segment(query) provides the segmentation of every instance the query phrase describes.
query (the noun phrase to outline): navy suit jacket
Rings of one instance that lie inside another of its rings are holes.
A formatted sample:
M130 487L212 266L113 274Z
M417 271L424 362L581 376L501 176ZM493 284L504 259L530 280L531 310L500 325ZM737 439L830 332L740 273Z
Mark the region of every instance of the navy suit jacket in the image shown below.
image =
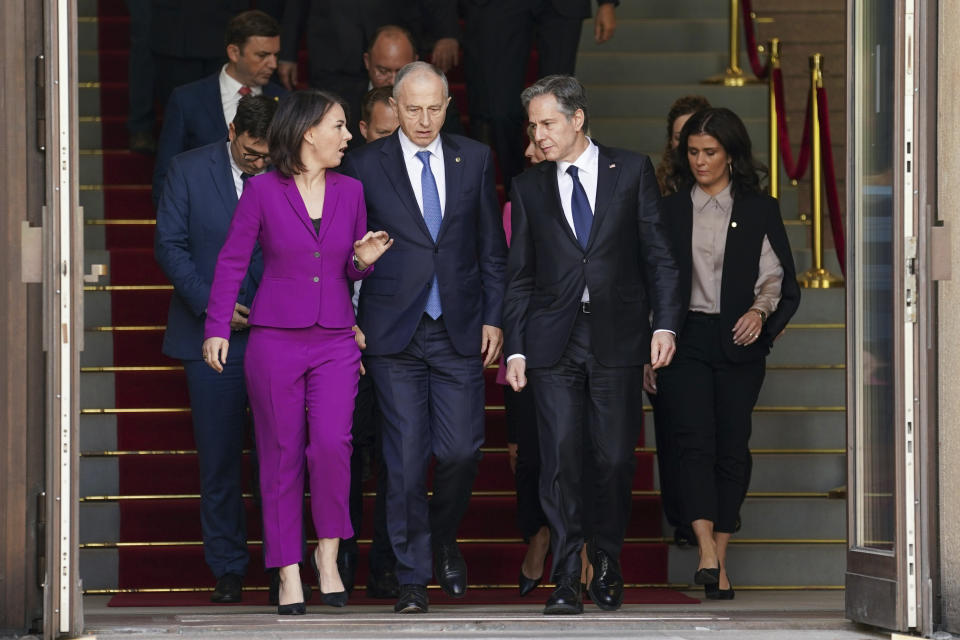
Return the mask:
M388 355L402 352L410 342L422 317L433 275L437 276L445 326L455 350L463 356L480 355L482 324L500 327L506 257L506 246L496 193L493 157L488 147L470 139L441 133L446 191L444 214L436 243L432 239L414 194L401 151L399 131L348 153L340 170L362 182L367 209L368 229L387 231L395 243L378 261L374 273L364 281L360 294L358 323L366 335L366 355Z
M228 125L224 118L220 93L219 72L179 87L173 91L164 112L162 130L158 141L153 181L153 204L158 206L170 160L179 153L228 138ZM263 87L264 95L277 98L287 93L283 87L270 83Z
M157 211L155 238L155 258L174 287L162 349L164 355L179 359L201 359L205 314L218 255L225 241L238 200L228 155L226 138L214 143L176 155L171 162ZM236 301L250 308L263 272L262 254L257 246Z

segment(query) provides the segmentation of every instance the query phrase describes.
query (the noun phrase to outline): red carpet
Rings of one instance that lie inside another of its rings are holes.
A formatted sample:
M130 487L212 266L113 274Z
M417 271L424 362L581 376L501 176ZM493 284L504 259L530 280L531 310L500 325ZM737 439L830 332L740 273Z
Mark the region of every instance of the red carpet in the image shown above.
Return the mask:
M468 598L459 600L448 597L438 589L431 589L429 595L431 605L521 605L539 607L549 594L548 588L543 587L524 598L518 596L515 589L500 588L474 589L468 592ZM126 593L114 595L108 603L109 607L171 607L214 606L209 602L210 592L195 592L167 593ZM680 605L699 604L700 600L688 596L676 590L660 588L627 588L624 594L624 605ZM362 591L358 591L350 596L349 605L364 605L381 606L388 612L392 606L392 601L365 597ZM242 603L227 606L243 606L260 605L267 607L267 591L244 591ZM320 614L328 609L320 603L319 597L315 596L308 603L308 614ZM594 606L587 600L584 607L588 611Z
M118 589L189 589L197 591L117 594L110 606L187 606L207 604L213 580L203 560L200 531L198 470L189 412L144 411L117 415L117 449L124 452L146 452L118 456L120 521ZM111 284L135 288L111 292L111 325L138 329L113 331L114 365L128 367L179 367L180 363L162 356L160 348L171 290L141 287L169 284L153 259L153 224L129 224L154 219L150 191L153 158L128 152L124 123L127 107L126 67L129 27L122 0L99 0L100 90L105 219L121 223L105 225L106 245L111 254ZM471 505L459 532L471 583L479 585L513 585L525 549L516 530L516 504L506 453L487 450L482 460ZM120 371L115 374L116 408L131 410L187 407L189 403L182 369L166 371ZM627 535L633 539L660 539L660 497L645 494L653 487L653 455L638 452L632 517ZM621 558L627 584L663 584L667 582L667 545L659 543L628 543ZM506 446L502 391L495 383L493 369L487 372L487 448L500 449ZM527 604L545 599L545 592L531 599L519 599L511 589L477 587L462 601L447 600L439 591L430 590L434 604ZM251 558L247 587L265 586L260 543L262 531L258 507L251 497L246 501ZM629 589L626 603L663 604L697 602L679 593L663 589ZM465 89L460 69L451 74L451 88L462 112L466 113ZM366 519L358 536L368 541L372 531L372 498L366 498ZM365 584L367 567L363 549L356 582ZM247 595L248 603L265 602L266 593L254 590ZM247 459L245 484L249 493L252 482L251 465ZM387 604L382 601L364 600L360 590L352 603Z

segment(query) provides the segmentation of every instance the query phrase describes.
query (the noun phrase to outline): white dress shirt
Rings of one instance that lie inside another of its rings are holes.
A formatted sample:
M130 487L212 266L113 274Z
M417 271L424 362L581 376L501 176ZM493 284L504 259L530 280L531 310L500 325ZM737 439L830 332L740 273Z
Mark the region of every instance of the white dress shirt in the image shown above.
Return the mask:
M421 176L424 165L416 154L425 150L430 152L430 167L438 189L441 211L442 216L445 212L445 204L446 200L444 160L441 140L439 134L427 147L419 147L405 135L401 128L398 133L400 145L410 182L418 205L423 215L423 200Z
M228 126L233 120L236 114L238 104L242 96L239 92L244 85L226 73L227 63L222 68L219 75L219 82L221 101L225 122ZM248 87L251 89L251 95L262 95L262 87L256 85Z
M227 153L230 163L233 180L238 200L242 194L244 185L242 178L242 171L236 162L231 151L231 141L226 143L227 147Z

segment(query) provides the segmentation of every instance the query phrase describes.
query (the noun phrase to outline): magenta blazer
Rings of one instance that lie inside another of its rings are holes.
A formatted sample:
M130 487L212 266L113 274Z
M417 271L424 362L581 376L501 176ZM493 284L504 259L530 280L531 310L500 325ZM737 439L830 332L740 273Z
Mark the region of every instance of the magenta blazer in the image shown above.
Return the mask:
M241 282L246 272L256 243L262 247L264 267L263 277L252 304L249 320L251 325L281 328L306 328L317 324L329 328L346 328L356 324L349 280L359 280L372 273L373 265L360 272L353 265L353 243L366 233L366 212L361 183L352 178L328 171L326 175L326 189L319 235L315 230L294 180L273 171L249 179L238 203L224 244L219 254L208 304L204 338L217 337L229 339L230 325Z

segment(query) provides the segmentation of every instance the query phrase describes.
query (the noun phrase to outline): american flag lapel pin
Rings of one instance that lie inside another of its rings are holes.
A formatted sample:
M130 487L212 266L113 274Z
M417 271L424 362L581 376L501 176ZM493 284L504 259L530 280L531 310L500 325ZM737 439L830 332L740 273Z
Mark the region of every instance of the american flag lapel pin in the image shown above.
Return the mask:
M611 163L608 168L612 169L616 167L616 163Z

